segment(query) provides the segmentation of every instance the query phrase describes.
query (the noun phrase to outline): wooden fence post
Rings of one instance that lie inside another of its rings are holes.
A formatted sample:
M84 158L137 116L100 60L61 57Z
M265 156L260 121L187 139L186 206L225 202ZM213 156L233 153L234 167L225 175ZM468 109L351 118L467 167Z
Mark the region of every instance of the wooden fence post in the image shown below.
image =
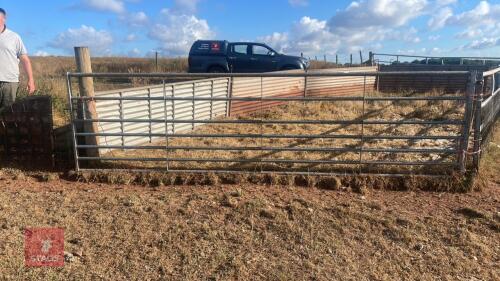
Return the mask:
M74 47L77 71L81 73L92 73L90 53L88 47ZM79 79L79 88L81 97L95 97L93 78L91 77L83 77ZM83 102L83 116L88 119L98 119L96 108L96 104L94 100L87 100ZM84 133L89 133L98 134L98 126L97 122L85 122L83 126ZM99 140L98 136L85 136L85 145L91 145L95 146L99 145ZM86 149L86 157L100 157L99 149L95 148ZM96 161L92 161L88 163L96 164Z

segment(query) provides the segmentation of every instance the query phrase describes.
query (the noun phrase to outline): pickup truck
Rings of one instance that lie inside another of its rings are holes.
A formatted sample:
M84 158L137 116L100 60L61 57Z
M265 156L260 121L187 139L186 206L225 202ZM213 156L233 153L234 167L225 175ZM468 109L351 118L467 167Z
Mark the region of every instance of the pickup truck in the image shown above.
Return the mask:
M231 43L227 41L211 41L199 40L193 44L189 54L189 73L256 73L299 69L306 70L309 66L309 61L305 58L280 54L267 45L259 43L239 42Z

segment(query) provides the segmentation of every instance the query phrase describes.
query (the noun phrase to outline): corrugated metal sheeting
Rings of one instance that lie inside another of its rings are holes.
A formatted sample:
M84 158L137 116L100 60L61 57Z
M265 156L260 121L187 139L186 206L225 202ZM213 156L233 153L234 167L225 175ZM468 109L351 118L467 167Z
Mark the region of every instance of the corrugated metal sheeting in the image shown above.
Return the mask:
M232 97L249 97L253 98L266 97L307 97L330 96L345 96L361 93L365 90L370 91L374 90L376 78L372 77L366 77L366 82L364 77L310 77L306 78L300 77L257 78L234 78L232 84ZM235 116L264 109L285 103L280 101L268 101L264 102L256 101L232 101L230 108L230 115ZM315 70L309 71L313 73L344 72L352 73L361 72L376 72L378 67L357 67L355 68L341 68L321 70ZM290 71L292 73L298 71ZM304 90L307 86L307 91Z
M469 78L467 75L461 76L457 75L449 76L440 76L418 75L400 75L380 76L379 79L378 90L384 92L394 92L409 91L422 93L434 90L441 90L447 93L465 92ZM476 65L477 66L467 65L426 65L404 64L398 64L394 65L380 65L380 71L383 72L417 71L477 71L481 73L490 69L490 66Z
M141 133L163 134L167 133L166 126L169 133L179 132L193 129L201 124L188 123L193 120L210 120L219 116L225 116L227 111L227 102L219 101L169 100L169 98L191 98L195 97L202 98L224 98L228 96L229 78L219 78L186 82L110 91L95 93L99 97L141 97L145 100L115 100L97 101L96 106L99 119L138 119L145 120L145 122L99 122L99 133L122 133L126 134ZM101 145L137 145L152 142L154 138L136 137L119 137L101 137L100 141ZM171 120L187 121L184 123L177 123L167 122ZM164 100L148 100L148 98L167 98ZM161 123L149 122L155 120L166 120Z
M192 130L203 123L189 123L194 120L210 120L219 116L235 116L268 108L285 103L281 101L234 101L230 102L222 101L169 100L169 98L226 98L230 96L255 98L266 97L308 97L353 95L365 91L373 91L376 77L345 77L272 77L262 78L258 77L244 78L218 78L136 88L116 90L95 93L99 97L106 97L125 98L129 97L144 98L144 100L97 100L96 107L99 119L139 119L145 122L102 122L98 124L99 132L110 134L116 133L131 134L137 133L162 134L171 133L176 133ZM139 145L154 141L152 137L132 136L108 136L99 138L101 145L114 146ZM311 72L376 72L377 67L360 67L358 68L342 68L323 70L315 70ZM167 98L164 100L151 100L147 98ZM151 122L151 120L165 120L165 122Z
M368 77L310 77L307 81L307 92L306 96L312 97L331 96L344 96L355 95L361 93L365 90L369 92L374 90L376 79L373 75ZM372 67L367 67L345 68L337 69L319 70L314 72L325 73L343 71L351 73L366 72L376 72L378 68L374 66Z

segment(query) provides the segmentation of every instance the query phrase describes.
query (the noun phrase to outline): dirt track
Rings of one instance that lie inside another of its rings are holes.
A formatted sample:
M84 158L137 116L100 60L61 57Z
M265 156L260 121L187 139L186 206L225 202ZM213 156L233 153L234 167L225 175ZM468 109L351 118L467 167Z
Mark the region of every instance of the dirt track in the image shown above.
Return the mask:
M409 192L369 191L364 195L349 192L327 191L316 189L264 186L168 187L154 189L150 188L55 181L42 183L31 178L20 178L16 180L3 176L0 182L0 279L105 280L200 280L233 280L237 278L244 280L416 280L495 280L499 279L500 200L499 186L494 183L484 191L464 194ZM27 269L23 267L23 229L29 226L56 226L65 228L66 251L75 253L82 252L84 256L60 269Z

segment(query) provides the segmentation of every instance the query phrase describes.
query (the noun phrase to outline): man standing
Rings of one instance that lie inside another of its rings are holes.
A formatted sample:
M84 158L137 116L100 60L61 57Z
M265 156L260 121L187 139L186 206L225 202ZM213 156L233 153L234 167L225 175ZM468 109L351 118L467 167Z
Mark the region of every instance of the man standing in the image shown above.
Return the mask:
M27 89L29 94L32 95L35 91L35 85L33 77L31 63L27 53L27 51L19 35L8 29L6 25L6 20L7 14L4 9L0 8L0 111L12 105L16 99L19 82L19 62L21 61L28 77L28 84Z

